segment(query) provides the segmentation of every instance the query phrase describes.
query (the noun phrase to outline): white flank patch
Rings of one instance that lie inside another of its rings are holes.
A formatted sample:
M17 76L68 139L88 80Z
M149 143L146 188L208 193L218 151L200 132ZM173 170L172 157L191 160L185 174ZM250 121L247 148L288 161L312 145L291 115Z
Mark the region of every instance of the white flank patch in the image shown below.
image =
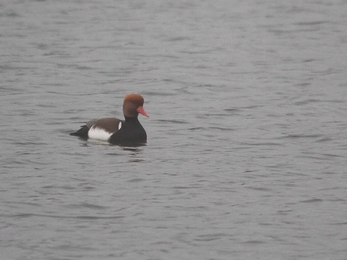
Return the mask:
M120 121L118 126L118 130L120 130L122 126L122 122Z
M96 139L101 140L108 141L108 140L112 134L113 133L108 132L101 128L96 127L92 127L89 131L88 133L88 137L92 139Z

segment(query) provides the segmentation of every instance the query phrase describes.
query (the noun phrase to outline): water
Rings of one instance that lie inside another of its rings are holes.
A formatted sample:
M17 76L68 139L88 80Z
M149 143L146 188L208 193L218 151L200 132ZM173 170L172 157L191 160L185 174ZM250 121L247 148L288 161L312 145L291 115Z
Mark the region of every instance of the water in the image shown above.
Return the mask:
M54 1L5 0L0 3L1 111L0 237L1 254L4 259L320 259L346 259L347 251L346 219L347 209L346 177L347 159L347 82L346 72L347 58L347 1L274 1ZM122 117L121 108L124 95L130 92L139 92L145 97L145 108L151 118L139 118L149 137L147 146L136 148L124 148L101 142L83 141L67 135L89 119L107 116Z

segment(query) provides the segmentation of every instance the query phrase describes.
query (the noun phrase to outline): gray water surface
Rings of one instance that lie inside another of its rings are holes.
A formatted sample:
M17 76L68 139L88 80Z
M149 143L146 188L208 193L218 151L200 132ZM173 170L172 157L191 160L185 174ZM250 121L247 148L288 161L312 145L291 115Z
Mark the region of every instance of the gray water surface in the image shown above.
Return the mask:
M346 174L347 162L347 1L255 1L55 1L5 0L0 3L0 107L1 111L0 190L0 250L2 259L283 259L347 259L347 178ZM145 99L145 108L151 118L139 117L148 135L148 146L133 148L113 146L103 142L81 140L68 135L89 119L110 116L122 117L122 104L125 93L141 93Z

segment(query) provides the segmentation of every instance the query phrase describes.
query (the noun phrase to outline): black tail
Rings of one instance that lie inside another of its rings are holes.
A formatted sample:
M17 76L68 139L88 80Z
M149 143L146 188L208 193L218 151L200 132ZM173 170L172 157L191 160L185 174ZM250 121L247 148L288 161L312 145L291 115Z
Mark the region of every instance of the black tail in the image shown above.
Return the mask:
M70 134L70 135L75 136L77 136L81 138L86 139L88 138L88 135L89 127L85 125L81 127L78 131L71 133Z

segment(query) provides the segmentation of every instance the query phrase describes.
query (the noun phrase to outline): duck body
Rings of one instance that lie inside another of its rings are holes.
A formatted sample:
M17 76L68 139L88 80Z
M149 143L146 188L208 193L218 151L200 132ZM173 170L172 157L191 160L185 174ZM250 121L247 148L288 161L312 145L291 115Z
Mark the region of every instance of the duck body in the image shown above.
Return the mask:
M140 123L138 119L138 114L140 113L147 117L148 115L143 108L144 101L141 95L137 94L130 94L125 97L123 105L123 111L125 120L121 120L117 118L107 118L95 119L88 122L84 125L77 131L69 134L72 135L77 136L85 140L90 139L94 139L107 141L112 144L123 145L139 145L143 144L147 142L147 135L145 130Z

